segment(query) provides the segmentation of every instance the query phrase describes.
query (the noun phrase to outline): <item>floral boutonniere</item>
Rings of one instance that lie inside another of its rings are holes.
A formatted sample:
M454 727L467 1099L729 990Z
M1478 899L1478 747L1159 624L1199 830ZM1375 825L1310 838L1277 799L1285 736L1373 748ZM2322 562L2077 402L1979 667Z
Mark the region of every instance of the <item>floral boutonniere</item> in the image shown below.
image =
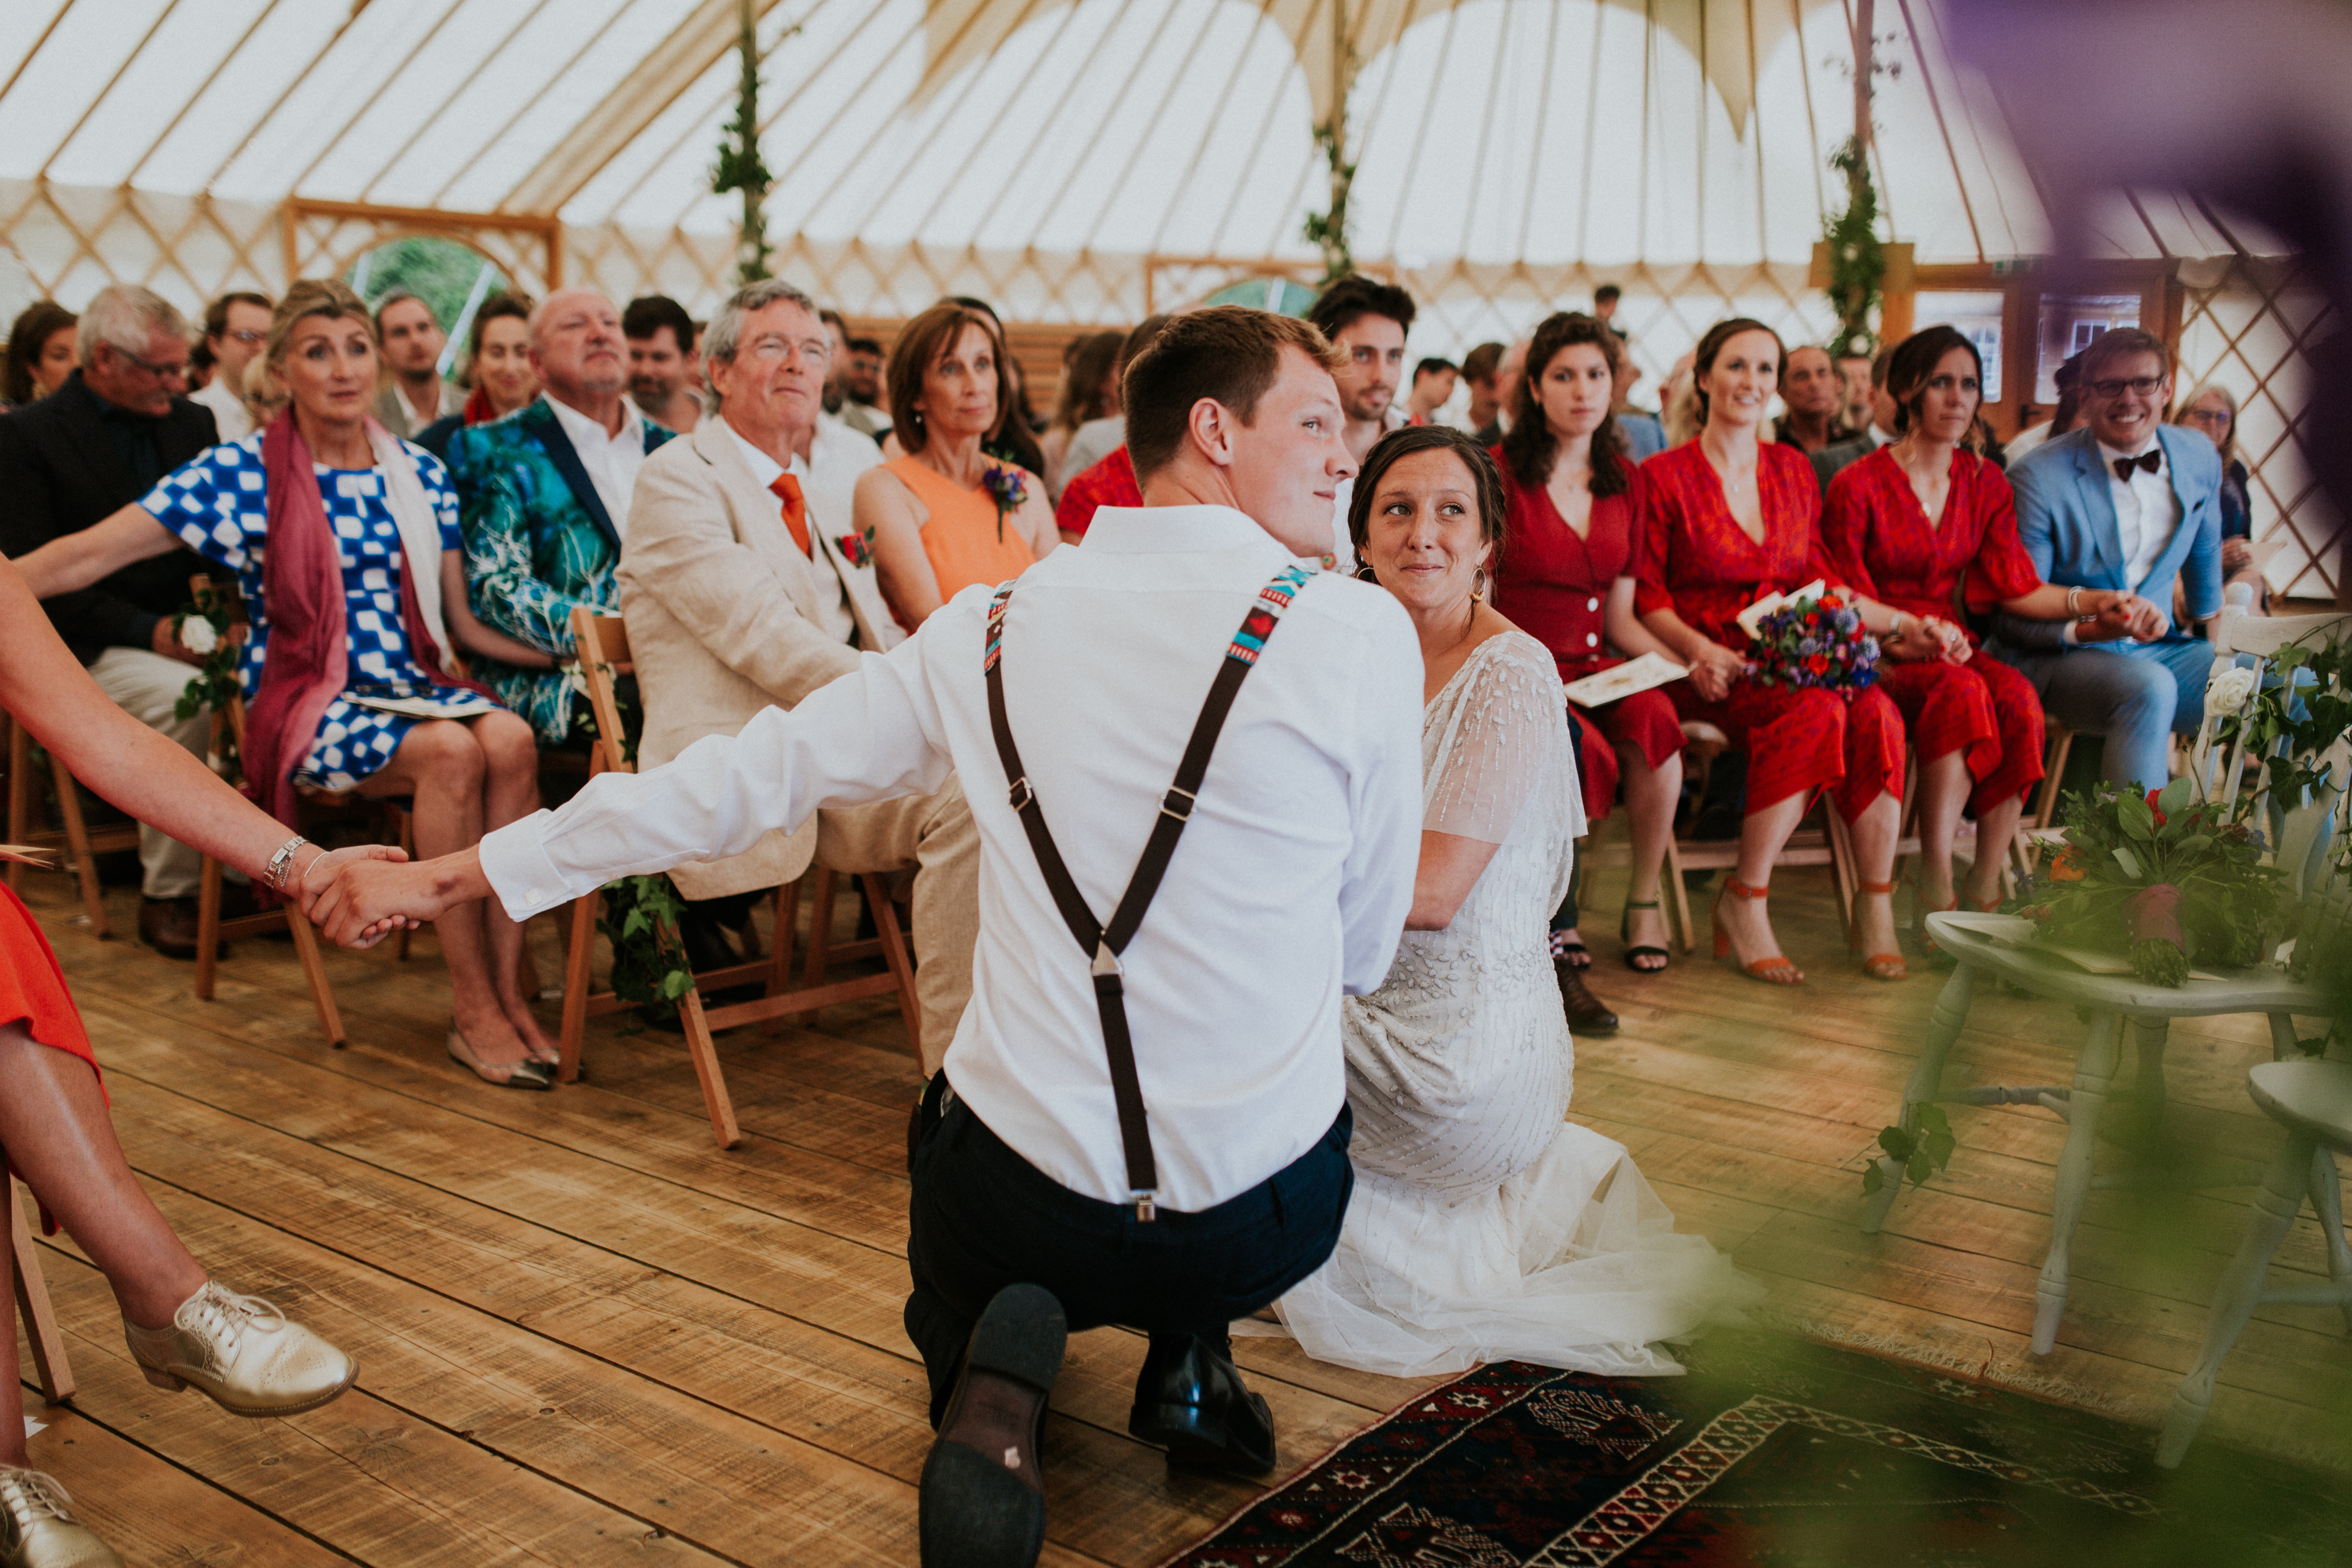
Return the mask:
M870 528L838 536L836 542L844 557L853 568L865 568L872 563L871 545L874 531Z
M1023 505L1027 498L1024 472L1019 468L996 465L987 469L982 476L982 486L992 500L996 511L998 542L1003 542L1004 519L1008 513Z

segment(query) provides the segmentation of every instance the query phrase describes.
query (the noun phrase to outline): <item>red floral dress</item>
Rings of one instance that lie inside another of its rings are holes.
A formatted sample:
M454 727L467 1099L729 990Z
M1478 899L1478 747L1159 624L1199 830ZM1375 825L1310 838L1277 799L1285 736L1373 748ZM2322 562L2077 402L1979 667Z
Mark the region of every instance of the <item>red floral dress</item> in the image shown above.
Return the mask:
M1964 591L1968 608L1979 612L2032 591L2042 581L2018 536L2011 486L1993 463L1968 452L1955 452L1941 522L1932 526L1891 447L1882 447L1841 470L1830 488L1822 521L1824 543L1845 583L1883 605L1917 616L1957 619L1956 600ZM2025 676L1979 649L1965 666L1936 661L1883 662L1879 683L1902 712L1921 764L1962 749L1974 784L1969 807L1979 815L2029 790L2042 775L2043 716L2036 693Z
M1634 553L1637 612L1672 609L1689 626L1736 652L1748 644L1736 615L1767 591L1795 589L1819 577L1836 586L1843 581L1822 547L1818 529L1819 490L1809 460L1798 448L1769 442L1759 444L1757 475L1765 540L1751 540L1728 510L1720 479L1696 440L1658 454L1642 465L1644 496L1642 536ZM1708 703L1688 679L1664 687L1681 718L1712 723L1748 754L1746 807L1751 815L1796 795L1828 789L1841 816L1852 822L1883 793L1901 796L1905 738L1900 717L1888 696L1872 687L1849 699L1818 689L1790 690L1744 679L1734 683L1725 701Z
M1550 650L1565 684L1626 662L1610 654L1604 645L1603 611L1615 579L1628 574L1641 511L1640 471L1627 464L1633 482L1625 494L1592 500L1586 535L1580 537L1565 520L1544 487L1520 486L1497 446L1493 454L1504 476L1507 507L1505 543L1495 575L1492 602L1497 611ZM1683 749L1685 742L1672 701L1654 688L1597 709L1576 709L1580 723L1579 768L1586 816L1593 824L1605 817L1617 793L1619 744L1636 746L1653 769Z

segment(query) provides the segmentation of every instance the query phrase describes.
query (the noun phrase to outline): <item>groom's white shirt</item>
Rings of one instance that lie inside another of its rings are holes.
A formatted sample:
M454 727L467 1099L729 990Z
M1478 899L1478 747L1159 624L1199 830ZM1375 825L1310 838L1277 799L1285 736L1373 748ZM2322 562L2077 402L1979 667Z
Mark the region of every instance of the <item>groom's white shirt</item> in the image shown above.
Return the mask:
M1124 958L1126 997L1166 1208L1197 1212L1247 1190L1293 1162L1327 1131L1345 1099L1339 996L1374 990L1388 974L1411 901L1423 806L1420 735L1423 667L1408 617L1386 591L1326 573L1300 591L1238 695L1166 879ZM1034 1167L1075 1193L1119 1203L1129 1192L1089 965L1053 903L1009 795L989 726L982 664L990 588L967 588L890 654L876 654L792 710L767 709L733 738L711 736L650 773L601 775L558 813L540 813L484 838L483 868L510 913L521 920L620 876L735 853L816 809L931 792L960 772L983 844L973 996L944 1062L951 1084L978 1117ZM1024 574L1007 616L1003 660L1008 717L1047 822L1096 917L1107 920L1126 887L1221 658L1255 594L1291 557L1244 514L1217 507L1102 510L1079 548L1056 550Z

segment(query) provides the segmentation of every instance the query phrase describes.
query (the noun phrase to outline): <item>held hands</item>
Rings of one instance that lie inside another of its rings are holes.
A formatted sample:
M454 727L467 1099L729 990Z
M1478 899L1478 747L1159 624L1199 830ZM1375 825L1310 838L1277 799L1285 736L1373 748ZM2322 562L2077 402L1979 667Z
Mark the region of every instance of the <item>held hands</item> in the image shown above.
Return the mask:
M325 924L319 912L325 895L335 886L345 868L373 863L404 864L406 852L394 846L361 845L317 854L304 865L292 890L306 918L324 930ZM397 923L386 923L379 930L362 933L364 940L340 940L346 947L362 948L370 946L401 926Z
M2077 625L2076 640L2086 643L2128 638L2141 643L2156 640L2165 634L2168 624L2161 607L2154 602L2126 591L2101 590L2083 595L2082 608L2095 618Z
M356 949L369 948L394 931L417 928L436 919L454 905L481 896L483 889L462 888L463 878L454 872L455 864L468 857L453 856L411 864L396 850L347 860L318 875L304 878L304 914L339 944Z
M1704 643L1690 658L1690 680L1704 700L1713 702L1725 700L1732 685L1746 673L1747 661L1738 655L1717 643L1708 641Z
M1942 661L1957 665L1968 663L1974 651L1960 627L1938 616L1925 616L1912 619L1906 616L1899 622L1903 634L1898 641L1889 644L1882 635L1881 645L1883 656L1899 662Z

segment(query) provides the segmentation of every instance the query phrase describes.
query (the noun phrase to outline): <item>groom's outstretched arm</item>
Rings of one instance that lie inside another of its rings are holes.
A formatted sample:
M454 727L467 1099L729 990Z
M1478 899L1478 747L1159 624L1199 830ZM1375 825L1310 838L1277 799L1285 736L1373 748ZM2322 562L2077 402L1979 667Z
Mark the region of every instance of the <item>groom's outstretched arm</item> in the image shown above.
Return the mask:
M934 792L952 769L918 635L887 655L866 654L858 666L791 710L764 709L735 737L706 737L661 767L639 774L600 774L559 811L542 811L487 836L478 848L404 868L398 878L341 878L310 912L331 934L348 930L350 939L434 919L457 903L493 895L518 921L572 900L620 876L655 873L688 861L722 858L750 849L767 831L795 828L814 810Z

